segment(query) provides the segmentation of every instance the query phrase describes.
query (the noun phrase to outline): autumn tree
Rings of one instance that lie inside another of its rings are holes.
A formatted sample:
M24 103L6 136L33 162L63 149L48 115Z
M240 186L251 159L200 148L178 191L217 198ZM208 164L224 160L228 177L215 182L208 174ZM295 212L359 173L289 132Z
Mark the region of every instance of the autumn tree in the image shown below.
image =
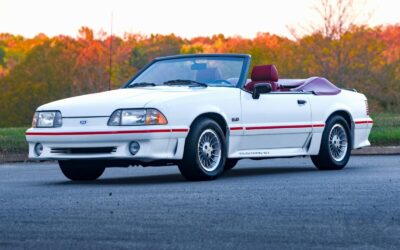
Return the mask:
M316 11L320 18L322 22L315 22L309 25L313 33L320 33L324 36L332 40L335 39L340 39L342 35L351 30L354 26L360 15L360 11L357 7L357 3L362 4L361 2L353 0L320 0L319 4L315 5L313 9Z
M183 39L174 35L156 35L126 34L122 37L108 35L104 32L96 32L86 27L81 28L77 37L59 36L50 38L41 33L29 39L16 35L0 33L0 126L28 126L35 109L41 104L62 98L83 94L107 90L110 75L109 60L111 55L113 63L111 71L112 88L118 88L146 64L156 57L182 53L247 53L252 55L252 64L275 64L278 68L281 78L306 78L312 76L324 76L342 88L355 88L367 95L372 111L384 111L397 112L400 107L400 46L398 42L400 38L400 25L376 27L349 25L347 21L337 23L335 18L324 26L315 26L314 32L292 39L267 33L260 33L253 39L238 37L227 37L221 34L205 37L197 37L190 39ZM332 6L322 5L323 13L328 13L327 17L334 16L330 11L334 11ZM113 46L112 56L109 49L111 41ZM338 12L342 14L347 12L343 10ZM329 3L325 0L321 3Z
M79 35L77 41L77 56L74 68L75 75L73 83L75 89L81 94L99 91L103 91L108 89L109 72L107 71L109 55L108 50L103 41L99 39L95 39L93 31L86 27L82 27L79 31Z
M164 36L162 35L152 35L148 38L140 41L132 48L130 62L132 66L138 69L142 68L146 64L156 57L164 56L168 55L179 54L180 52L181 46L183 43L182 39L177 37L173 34Z
M24 61L15 66L11 74L2 79L0 83L0 107L0 126L10 125L13 126L21 126L29 124L33 113L38 106L44 103L73 95L72 84L74 75L73 70L73 66L76 60L71 53L71 47L67 45L72 39L64 37L57 37L48 41L41 45L37 46L28 53Z
M4 61L5 57L5 51L3 46L0 46L0 66L4 67L5 65L5 59Z

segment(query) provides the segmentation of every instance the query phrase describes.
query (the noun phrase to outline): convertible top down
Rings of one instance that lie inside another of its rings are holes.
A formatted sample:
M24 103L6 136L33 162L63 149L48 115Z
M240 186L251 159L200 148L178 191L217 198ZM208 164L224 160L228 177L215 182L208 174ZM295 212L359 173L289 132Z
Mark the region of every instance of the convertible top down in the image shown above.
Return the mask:
M256 159L275 157L310 156L316 167L322 170L342 169L347 164L352 150L370 145L368 138L373 122L368 113L367 99L363 94L339 88L325 78L313 77L306 79L279 79L278 71L274 65L258 65L250 69L251 56L238 54L200 54L196 55L182 55L157 58L141 70L120 89L64 99L40 106L35 113L31 128L27 130L26 137L29 144L29 158L37 160L57 160L64 175L71 180L93 180L99 178L107 167L177 165L183 176L190 180L212 180L235 166L238 160L245 158Z

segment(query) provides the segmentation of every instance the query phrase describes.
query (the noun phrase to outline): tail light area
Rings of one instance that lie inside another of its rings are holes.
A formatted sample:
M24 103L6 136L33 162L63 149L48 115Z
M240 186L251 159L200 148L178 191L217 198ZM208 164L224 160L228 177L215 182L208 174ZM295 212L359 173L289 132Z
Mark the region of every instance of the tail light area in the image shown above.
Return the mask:
M370 116L369 115L370 113L369 110L368 102L366 99L365 101L366 115Z

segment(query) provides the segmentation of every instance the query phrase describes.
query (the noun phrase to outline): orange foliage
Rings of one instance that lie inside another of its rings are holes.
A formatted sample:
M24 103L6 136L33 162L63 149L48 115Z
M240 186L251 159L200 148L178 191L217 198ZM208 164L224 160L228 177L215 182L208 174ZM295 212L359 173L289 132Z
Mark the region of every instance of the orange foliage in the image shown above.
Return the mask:
M382 27L355 27L341 35L339 39L332 39L320 33L309 35L293 40L268 33L258 33L255 38L227 37L221 34L208 37L195 37L191 39L184 39L174 35L152 35L148 36L127 33L123 37L109 36L104 32L94 33L89 27L82 27L77 38L65 36L48 37L42 33L30 39L10 34L0 34L0 108L0 126L16 126L29 124L30 117L36 107L42 103L65 97L99 91L107 90L110 76L113 88L119 87L141 68L155 57L183 53L246 53L252 55L252 64L276 64L282 77L287 78L301 78L317 75L326 77L341 87L356 88L366 94L375 110L397 111L400 107L400 24ZM109 68L110 44L112 42L112 69Z

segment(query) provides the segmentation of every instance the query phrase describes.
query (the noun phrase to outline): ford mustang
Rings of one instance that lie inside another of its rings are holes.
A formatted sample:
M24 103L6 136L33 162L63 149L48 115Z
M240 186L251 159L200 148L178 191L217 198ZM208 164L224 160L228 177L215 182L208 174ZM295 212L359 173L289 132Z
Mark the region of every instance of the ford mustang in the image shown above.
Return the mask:
M275 65L253 65L250 74L251 56L238 54L200 54L196 55L182 55L157 58L141 70L120 89L59 100L39 107L34 114L32 127L26 131L26 138L29 144L29 158L36 160L57 160L63 174L71 180L94 180L100 177L107 167L149 166L177 165L183 176L189 180L208 180L217 178L226 170L232 169L241 158L260 159L276 157L310 156L315 166L321 170L336 170L344 168L350 159L351 150L371 145L368 138L373 122L369 116L367 100L364 95L353 90L340 89L326 79L319 77L311 77L307 79L280 79Z

